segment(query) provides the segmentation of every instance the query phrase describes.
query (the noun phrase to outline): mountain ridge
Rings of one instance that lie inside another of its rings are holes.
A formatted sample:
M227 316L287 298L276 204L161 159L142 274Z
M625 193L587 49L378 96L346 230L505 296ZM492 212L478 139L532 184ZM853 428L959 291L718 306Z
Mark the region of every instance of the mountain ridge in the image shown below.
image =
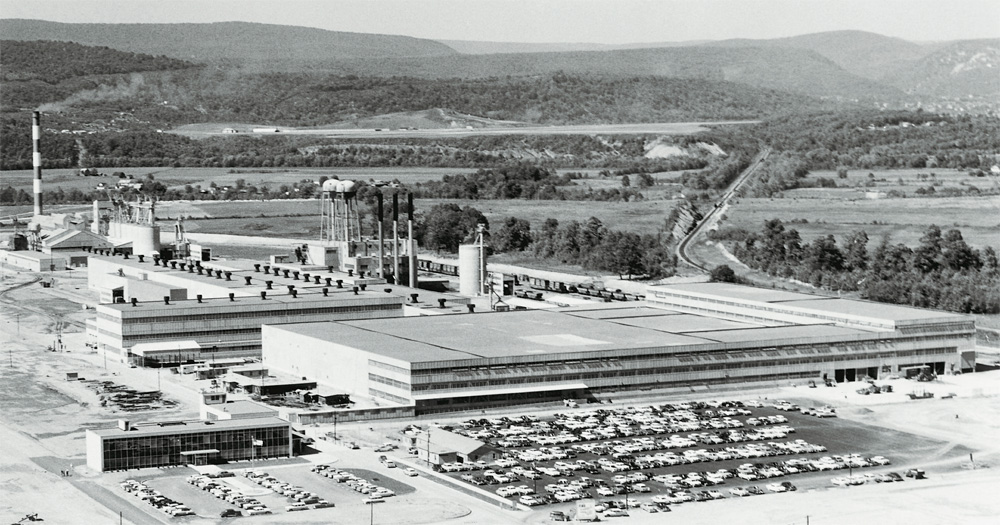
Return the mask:
M304 57L315 59L433 56L457 54L454 50L435 41L403 36L340 32L305 27L241 22L158 24L76 24L23 19L0 19L0 33L7 40L46 40L69 41L92 46L104 46L128 52L168 56L179 59L205 62L226 61L250 62L280 60L302 62Z

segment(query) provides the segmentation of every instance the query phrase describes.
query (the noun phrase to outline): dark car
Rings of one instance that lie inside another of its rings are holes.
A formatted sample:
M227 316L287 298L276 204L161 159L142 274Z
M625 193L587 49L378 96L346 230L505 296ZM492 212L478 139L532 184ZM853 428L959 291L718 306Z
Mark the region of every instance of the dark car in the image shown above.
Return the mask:
M904 478L897 473L895 472L889 472L887 475L893 482L904 481Z
M239 517L243 515L241 511L234 509L225 509L220 513L220 517L224 518L233 517Z
M765 494L765 491L756 486L752 486L747 488L747 491L755 495L760 495Z
M554 521L569 521L569 516L565 513L561 511L553 511L549 513L549 518Z
M905 476L916 479L925 479L926 475L925 471L921 469L910 469L905 472Z

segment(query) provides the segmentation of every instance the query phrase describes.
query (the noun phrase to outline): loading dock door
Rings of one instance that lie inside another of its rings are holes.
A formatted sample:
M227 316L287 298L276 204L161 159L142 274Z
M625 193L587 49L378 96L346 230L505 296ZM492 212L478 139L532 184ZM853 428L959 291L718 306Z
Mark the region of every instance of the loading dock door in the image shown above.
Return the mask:
M845 380L845 370L843 369L836 369L835 372L835 381L838 383L843 383Z
M856 370L852 368L853 369L846 369L845 372L845 380L849 382L853 382L856 381Z

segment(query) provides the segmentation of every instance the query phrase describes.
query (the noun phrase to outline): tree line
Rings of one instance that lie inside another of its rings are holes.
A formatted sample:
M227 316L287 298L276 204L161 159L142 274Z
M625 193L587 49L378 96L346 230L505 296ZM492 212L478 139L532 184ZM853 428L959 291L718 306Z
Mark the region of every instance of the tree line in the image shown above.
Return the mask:
M717 234L716 239L731 241L733 254L746 265L777 277L796 279L831 291L859 291L862 298L875 301L960 312L990 314L1000 313L1000 274L996 249L988 246L981 250L970 247L964 240L960 229L950 229L944 232L937 226L930 226L921 238L917 247L913 248L901 243L892 244L888 236L883 237L872 252L868 250L869 239L865 231L858 230L842 237L839 247L834 235L816 238L810 243L803 242L797 230L787 227L778 218L766 221L760 233L738 229L728 229Z

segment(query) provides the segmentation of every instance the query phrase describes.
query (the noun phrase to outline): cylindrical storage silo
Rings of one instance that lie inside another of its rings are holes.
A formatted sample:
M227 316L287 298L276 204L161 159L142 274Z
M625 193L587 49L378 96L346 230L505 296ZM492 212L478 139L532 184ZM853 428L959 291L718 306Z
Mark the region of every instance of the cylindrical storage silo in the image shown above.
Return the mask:
M159 244L160 230L158 226L134 224L129 224L127 229L131 231L129 237L131 240L134 254L150 255L155 253L159 253L160 243Z
M460 245L459 250L459 294L466 296L475 296L482 293L482 275L485 275L485 270L486 262L481 256L480 247L476 245Z

